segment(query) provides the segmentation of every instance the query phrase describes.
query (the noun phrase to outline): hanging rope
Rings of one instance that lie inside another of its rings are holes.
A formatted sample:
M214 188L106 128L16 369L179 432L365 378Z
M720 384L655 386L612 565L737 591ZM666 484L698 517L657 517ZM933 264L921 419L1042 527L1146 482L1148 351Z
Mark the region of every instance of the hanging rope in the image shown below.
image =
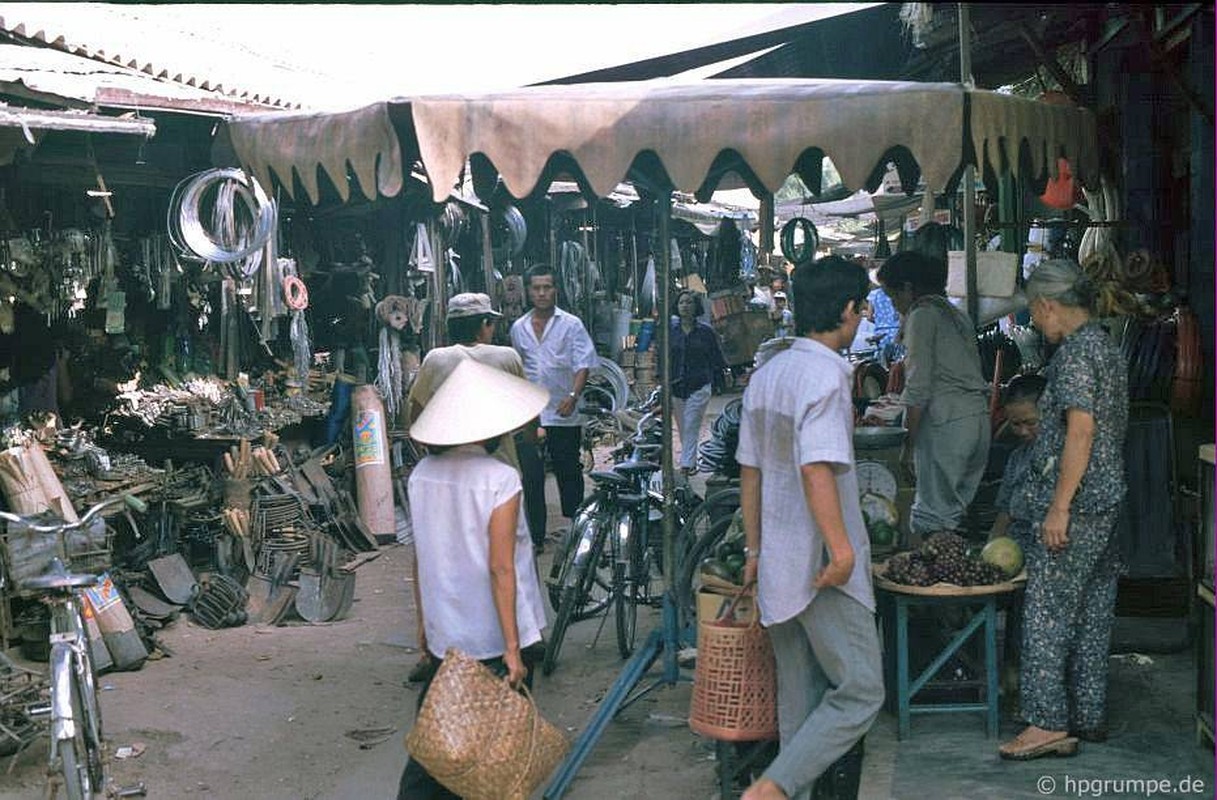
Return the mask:
M375 385L384 400L386 411L389 419L396 419L399 411L404 390L404 376L402 368L400 337L398 332L384 325L381 329L379 340L378 370Z

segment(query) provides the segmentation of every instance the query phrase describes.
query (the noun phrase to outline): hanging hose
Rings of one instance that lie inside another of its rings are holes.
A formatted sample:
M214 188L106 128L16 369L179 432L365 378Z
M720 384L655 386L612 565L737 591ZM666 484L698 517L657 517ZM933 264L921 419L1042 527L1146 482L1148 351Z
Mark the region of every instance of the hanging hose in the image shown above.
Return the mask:
M783 227L780 234L780 243L783 256L788 260L797 265L813 260L819 245L819 239L817 230L811 221L802 217L796 217L787 222ZM796 231L802 231L802 247L797 245L795 239Z
M284 301L288 307L294 311L301 311L309 307L309 295L307 287L303 280L294 275L286 275L282 282Z

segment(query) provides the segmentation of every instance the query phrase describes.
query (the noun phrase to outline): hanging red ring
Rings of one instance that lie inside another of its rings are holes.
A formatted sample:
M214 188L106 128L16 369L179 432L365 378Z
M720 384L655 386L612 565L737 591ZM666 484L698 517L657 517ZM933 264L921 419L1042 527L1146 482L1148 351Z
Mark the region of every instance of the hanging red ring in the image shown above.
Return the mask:
M305 310L309 304L309 293L306 285L299 277L292 275L283 277L282 286L286 305L293 310Z

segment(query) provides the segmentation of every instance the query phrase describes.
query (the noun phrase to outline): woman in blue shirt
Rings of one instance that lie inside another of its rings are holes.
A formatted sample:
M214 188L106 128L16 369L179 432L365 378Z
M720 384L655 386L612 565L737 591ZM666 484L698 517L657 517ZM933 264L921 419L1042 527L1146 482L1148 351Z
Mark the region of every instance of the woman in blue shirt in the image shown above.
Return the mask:
M680 470L687 475L696 472L696 455L701 426L711 394L714 377L727 367L716 332L708 325L697 320L704 312L703 302L695 292L685 290L678 295L676 303L677 318L672 320L670 338L673 411L677 424L681 443Z

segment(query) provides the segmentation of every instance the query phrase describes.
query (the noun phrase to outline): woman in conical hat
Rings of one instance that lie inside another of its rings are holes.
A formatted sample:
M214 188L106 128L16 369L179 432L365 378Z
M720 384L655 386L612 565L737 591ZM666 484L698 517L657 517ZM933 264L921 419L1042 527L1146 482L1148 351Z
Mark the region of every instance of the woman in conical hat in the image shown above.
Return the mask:
M408 481L408 494L416 553L414 569L425 641L419 643L438 662L449 648L457 648L506 676L513 686L531 685L533 654L541 648L541 631L547 623L529 533L521 511L522 486L518 471L491 456L501 437L535 418L550 400L547 392L525 380L470 359L460 363L445 380L410 429L411 438L428 446L431 452L414 467ZM398 798L450 796L416 761L408 761L400 781ZM431 681L423 681L418 703L420 708Z

